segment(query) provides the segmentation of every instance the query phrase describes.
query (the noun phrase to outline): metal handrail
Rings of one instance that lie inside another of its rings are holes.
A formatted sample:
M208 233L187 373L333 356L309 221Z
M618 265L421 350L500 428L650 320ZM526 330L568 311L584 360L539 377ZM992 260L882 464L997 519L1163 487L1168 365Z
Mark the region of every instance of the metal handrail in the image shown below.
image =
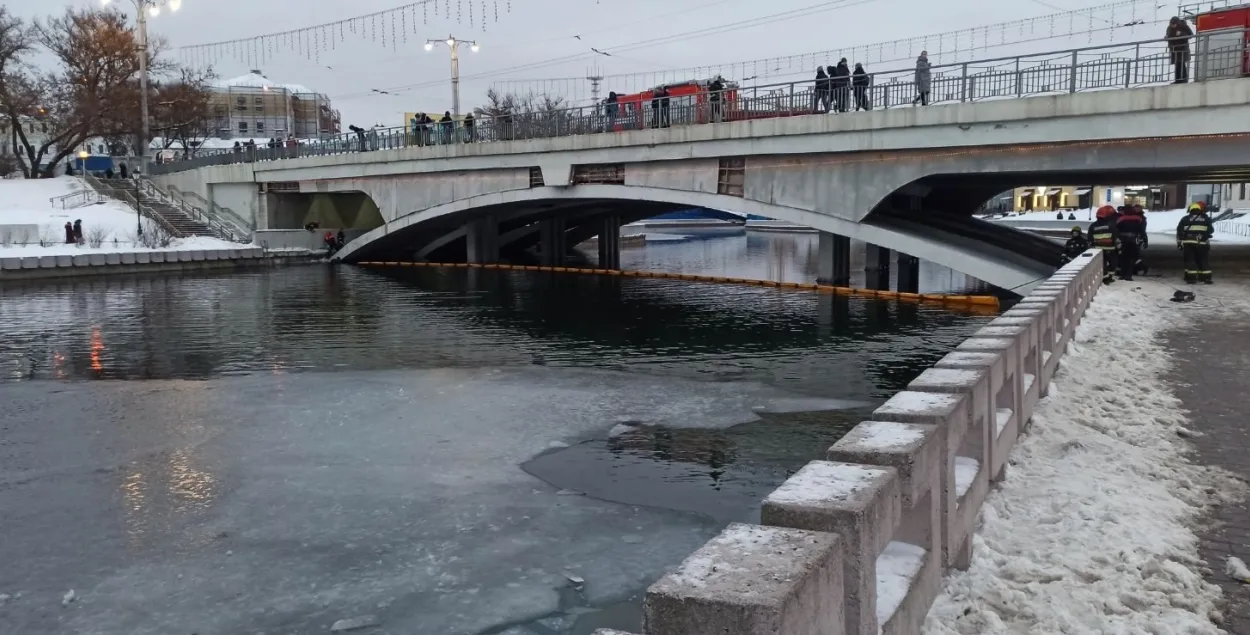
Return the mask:
M159 174L206 166L264 161L431 145L455 145L607 133L631 130L817 114L837 110L909 107L919 103L938 104L982 101L1165 84L1175 80L1175 61L1180 60L1196 81L1241 77L1246 74L1247 30L1197 33L1192 39L1193 51L1184 57L1173 53L1174 42L1157 39L929 66L926 99L922 100L915 67L867 74L858 79L828 80L818 87L815 80L729 88L718 96L672 96L664 108L660 101L620 103L614 108L604 104L539 112L520 112L475 120L470 127L461 122L438 122L426 125L379 128L302 143L295 147L263 147L233 148L174 163L152 165L152 173Z
M172 185L161 186L153 184L159 191L166 192L171 198L180 199L182 203L198 211L202 211L207 217L215 217L222 225L231 226L241 235L248 235L254 228L254 223L247 222L242 216L230 208L222 206L214 202L210 202L198 193L190 191L183 191ZM186 203L187 199L194 199L204 205L205 209L201 210L191 203Z
M162 215L150 206L142 204L130 190L105 184L98 179L90 175L84 175L83 179L96 190L107 196L125 203L140 214L148 217L159 225L172 236L176 238L183 238L188 237Z
M232 242L241 242L236 235L236 231L219 220L180 199L165 192L147 179L140 179L141 187L144 193L151 197L155 198L168 205L175 207L193 219L204 224L218 237Z
M50 198L50 203L52 207L57 207L61 209L71 209L95 203L102 202L105 198L100 192L89 189L72 192L68 194Z

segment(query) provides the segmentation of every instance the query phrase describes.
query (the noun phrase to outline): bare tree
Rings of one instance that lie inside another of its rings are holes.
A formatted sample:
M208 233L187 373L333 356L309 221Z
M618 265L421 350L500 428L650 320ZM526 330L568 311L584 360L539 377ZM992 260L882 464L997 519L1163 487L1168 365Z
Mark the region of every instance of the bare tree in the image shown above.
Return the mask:
M124 14L113 10L69 9L61 16L34 23L26 32L28 37L48 51L57 62L56 70L40 72L21 64L6 72L4 86L0 94L0 114L7 118L17 147L23 155L23 169L27 176L37 176L38 166L48 165L41 176L50 176L55 167L88 138L98 136L109 138L132 133L140 125L138 113L139 90L135 79L138 68L135 33ZM157 56L164 46L158 38L148 48L149 68L158 75L172 69ZM32 135L32 126L38 130L39 136Z
M500 93L492 88L487 92L485 105L475 108L475 114L480 118L489 117L500 131L500 137L521 139L559 134L560 130L567 130L574 119L573 114L563 97L553 97L531 93L520 95L509 93Z
M190 157L198 150L199 144L209 133L213 125L210 110L211 91L208 84L215 76L211 70L201 71L182 68L179 79L156 86L155 106L153 114L153 128L161 132L163 148L167 149L177 142L181 145L185 156Z
M8 111L16 109L25 112L32 106L24 93L27 87L25 83L26 57L34 51L34 40L31 28L22 19L12 15L6 6L0 5L0 106L6 115ZM0 127L8 137L15 156L18 146L19 124L6 118L5 124ZM29 176L29 172L23 163L22 168L24 176Z

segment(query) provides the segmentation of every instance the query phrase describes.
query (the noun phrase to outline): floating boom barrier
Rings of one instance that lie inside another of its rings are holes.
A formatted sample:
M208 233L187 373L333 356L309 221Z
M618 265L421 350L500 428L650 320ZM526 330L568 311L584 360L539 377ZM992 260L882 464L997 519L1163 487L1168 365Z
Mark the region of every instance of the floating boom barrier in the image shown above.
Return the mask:
M363 267L409 267L479 269L565 273L619 277L666 279L708 283L732 284L819 292L938 305L981 313L993 313L1001 309L998 297L987 295L926 294L836 286L811 283L779 282L764 280L659 272L552 266L497 264L417 262L413 261L364 261L356 264Z

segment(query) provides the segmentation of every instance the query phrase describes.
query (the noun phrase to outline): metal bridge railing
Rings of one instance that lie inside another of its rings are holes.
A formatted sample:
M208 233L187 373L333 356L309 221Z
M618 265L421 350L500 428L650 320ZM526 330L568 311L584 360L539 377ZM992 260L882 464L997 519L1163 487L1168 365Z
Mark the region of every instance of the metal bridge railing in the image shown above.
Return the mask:
M71 209L81 207L87 205L105 201L107 197L99 192L89 189L75 191L68 194L50 198L50 202L53 207L61 209Z
M153 175L207 166L413 147L470 144L594 134L744 120L820 114L832 110L911 108L921 101L915 67L868 74L857 86L849 76L843 86L835 82L818 89L815 80L734 88L717 95L669 97L666 102L605 104L539 112L518 112L473 120L472 125L456 122L374 129L300 143L297 147L264 147L229 149L169 163L150 166ZM1250 61L1246 29L1200 33L1189 40L1190 53L1176 53L1164 39L931 66L927 104L946 104L1128 88L1173 83L1178 61L1193 82L1244 77Z

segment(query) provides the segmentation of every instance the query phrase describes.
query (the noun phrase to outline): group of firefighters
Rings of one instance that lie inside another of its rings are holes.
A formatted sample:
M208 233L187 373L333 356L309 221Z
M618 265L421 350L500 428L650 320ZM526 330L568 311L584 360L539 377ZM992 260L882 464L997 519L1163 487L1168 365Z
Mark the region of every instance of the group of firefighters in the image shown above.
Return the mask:
M1147 272L1148 268L1142 259L1142 253L1148 246L1147 223L1141 205L1126 205L1117 209L1105 204L1096 211L1096 220L1085 230L1078 226L1072 228L1072 235L1065 245L1065 255L1070 260L1093 246L1103 251L1105 274L1118 276L1121 280L1132 280L1135 274ZM1184 279L1186 283L1212 284L1212 274L1209 261L1210 243L1214 230L1212 221L1203 202L1197 202L1190 205L1185 216L1179 222L1176 229L1176 242L1184 257Z

